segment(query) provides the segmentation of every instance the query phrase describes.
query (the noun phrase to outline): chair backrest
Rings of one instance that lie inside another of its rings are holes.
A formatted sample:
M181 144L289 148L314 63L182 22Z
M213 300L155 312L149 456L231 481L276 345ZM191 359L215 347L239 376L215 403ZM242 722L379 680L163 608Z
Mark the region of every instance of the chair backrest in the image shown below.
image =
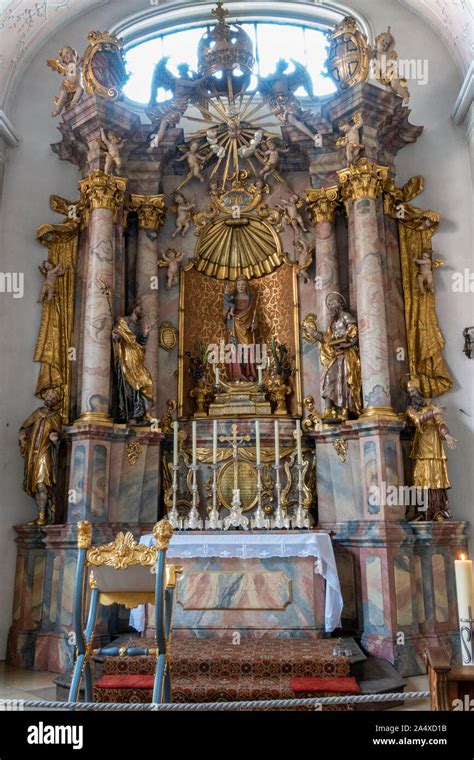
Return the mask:
M86 564L91 570L91 583L101 592L143 592L154 593L156 584L156 567L158 552L157 547L149 547L136 542L131 532L124 533L120 531L113 542L90 548L87 553Z

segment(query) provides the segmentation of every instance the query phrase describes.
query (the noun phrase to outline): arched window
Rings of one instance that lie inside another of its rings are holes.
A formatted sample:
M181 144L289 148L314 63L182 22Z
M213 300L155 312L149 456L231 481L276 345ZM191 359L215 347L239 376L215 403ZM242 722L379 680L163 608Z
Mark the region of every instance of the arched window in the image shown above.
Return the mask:
M326 96L336 92L334 82L325 74L324 65L327 55L327 36L321 29L298 23L270 22L256 21L251 23L247 22L239 24L254 42L255 60L254 74L249 85L249 89L254 89L258 75L265 77L274 70L278 60L283 57L287 60L293 59L306 66L312 80L314 93L318 96ZM173 74L177 75L177 64L187 62L194 71L197 67L197 57L198 41L209 27L207 23L200 26L161 34L126 49L125 55L129 79L123 90L126 97L139 104L145 104L149 101L152 75L155 63L164 56L169 56L168 67ZM160 89L157 100L164 100L171 95ZM305 93L296 90L297 96Z

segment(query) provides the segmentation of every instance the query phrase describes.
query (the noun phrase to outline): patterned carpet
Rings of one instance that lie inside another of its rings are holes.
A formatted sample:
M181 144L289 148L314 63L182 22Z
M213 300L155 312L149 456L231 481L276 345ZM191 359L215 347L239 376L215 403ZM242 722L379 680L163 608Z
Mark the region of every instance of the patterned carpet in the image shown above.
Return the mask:
M319 639L244 639L238 646L222 639L197 639L177 638L173 641L171 655L172 701L184 703L290 699L296 696L292 686L292 677L322 678L326 680L343 678L349 675L349 663L346 657L333 657L334 641ZM150 657L109 657L104 660L103 675L94 688L95 701L138 702L151 702L151 676L154 672L154 659ZM298 697L315 696L314 692L300 692ZM318 692L317 696L334 695L341 692Z

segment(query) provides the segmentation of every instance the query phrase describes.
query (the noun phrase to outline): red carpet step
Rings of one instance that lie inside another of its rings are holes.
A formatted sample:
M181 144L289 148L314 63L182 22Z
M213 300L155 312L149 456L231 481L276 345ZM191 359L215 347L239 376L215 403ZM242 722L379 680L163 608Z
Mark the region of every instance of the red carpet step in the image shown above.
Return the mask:
M172 642L171 655L172 685L172 701L184 703L290 699L296 696L335 695L335 690L329 683L333 680L338 693L348 693L347 689L354 688L355 679L348 679L349 663L347 657L333 657L334 641L321 639L244 639L238 646L224 639L189 639L181 638ZM104 660L103 677L95 684L94 693L96 701L151 702L152 675L154 671L154 657L135 657L115 658L109 657Z

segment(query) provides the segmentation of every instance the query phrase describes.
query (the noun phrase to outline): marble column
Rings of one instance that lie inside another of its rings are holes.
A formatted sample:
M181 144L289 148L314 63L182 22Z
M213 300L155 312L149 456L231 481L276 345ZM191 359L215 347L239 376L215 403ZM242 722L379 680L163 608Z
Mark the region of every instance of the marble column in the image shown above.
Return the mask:
M123 203L126 179L104 174L101 170L96 170L80 182L81 198L89 213L89 234L86 293L83 323L83 356L81 401L79 422L110 422L110 392L112 309L112 296L114 281L114 224L117 219L118 212Z
M386 294L384 289L382 245L378 235L377 214L377 202L388 175L388 167L378 165L364 158L345 169L338 171L343 196L348 214L353 220L355 256L355 272L360 353L363 403L363 416L395 416L391 403L389 357L385 305Z
M158 247L158 231L164 223L166 211L164 195L143 195L131 194L130 199L131 208L137 211L139 229L138 236L136 272L136 295L141 298L143 310L143 324L148 324L152 326L146 346L145 364L149 370L153 381L153 407L156 415L156 404L158 396L158 363L159 341L158 315L159 303L158 280L158 272L157 265L159 252Z
M329 314L326 303L326 299L329 293L340 290L336 237L334 224L335 214L339 201L339 186L328 187L315 189L311 188L306 193L308 211L314 221L315 237L315 279L316 301L316 313L318 329L323 331L327 328L329 320ZM321 391L324 377L324 371L320 363L320 381ZM320 400L321 406L325 405L321 395Z

